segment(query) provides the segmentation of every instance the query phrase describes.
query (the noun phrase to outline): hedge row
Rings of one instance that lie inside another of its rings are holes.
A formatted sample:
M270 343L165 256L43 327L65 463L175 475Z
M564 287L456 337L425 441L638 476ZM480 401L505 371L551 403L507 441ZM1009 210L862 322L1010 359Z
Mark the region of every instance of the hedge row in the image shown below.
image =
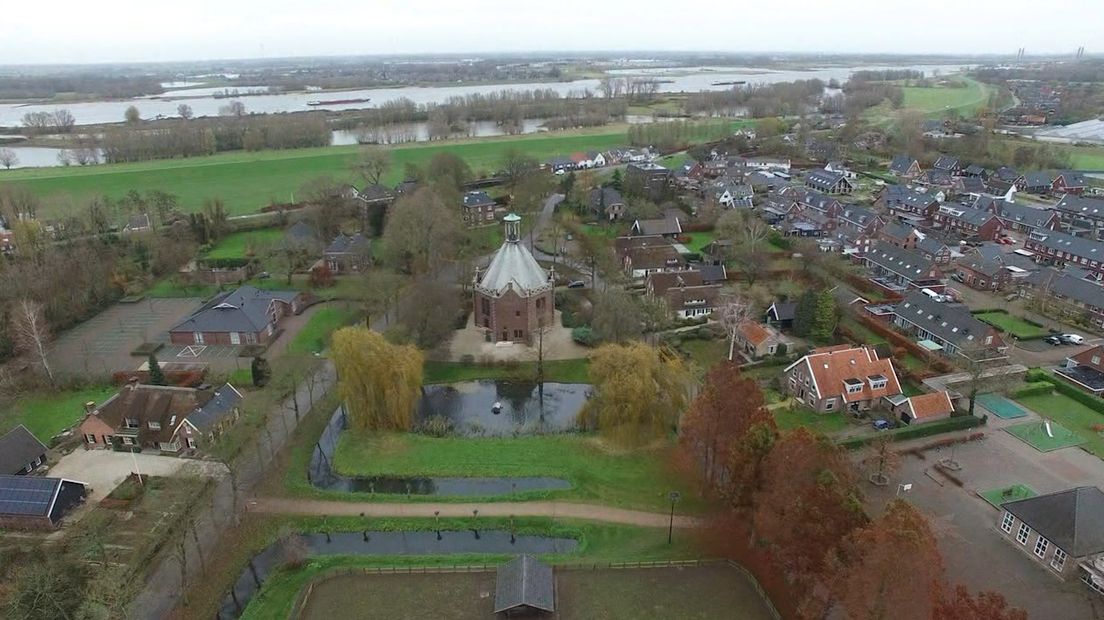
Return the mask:
M1051 383L1058 392L1074 400L1099 413L1104 414L1104 399L1095 396L1087 393L1068 383L1040 369L1035 368L1028 371L1025 376L1025 380L1032 383L1043 381Z
M862 447L887 434L893 441L900 441L925 437L955 431L978 427L985 423L984 419L969 415L963 415L915 426L907 426L896 429L850 438L841 441L837 444L846 449L854 449Z
M1012 393L1012 398L1023 398L1027 397L1052 394L1056 386L1048 381L1029 382L1028 384Z

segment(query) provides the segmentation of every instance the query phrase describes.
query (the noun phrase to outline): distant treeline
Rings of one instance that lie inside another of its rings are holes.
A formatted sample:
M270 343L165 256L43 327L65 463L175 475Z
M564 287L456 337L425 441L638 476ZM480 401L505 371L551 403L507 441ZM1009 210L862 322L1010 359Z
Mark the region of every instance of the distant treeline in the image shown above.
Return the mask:
M1068 62L1056 62L1024 67L1005 68L989 66L976 68L972 73L979 78L988 81L1021 80L1037 80L1045 82L1104 82L1104 61L1093 59L1084 59L1076 63Z
M561 76L561 69L554 65L532 65L525 63L504 63L492 60L431 63L403 63L391 62L376 64L359 63L347 65L332 65L289 72L286 67L276 67L269 69L244 71L234 84L238 86L263 85L286 90L302 90L309 86L331 89L343 89L435 83L454 83L558 80Z
M719 140L731 135L731 124L726 120L704 120L702 121L673 121L658 123L634 124L629 127L628 138L630 144L636 146L653 146L663 151L669 151L685 148L695 142Z
M854 72L849 79L851 83L856 84L863 82L890 81L920 79L924 79L924 72L918 70L906 69L886 69L884 70L862 70Z
M732 115L745 110L747 116L758 118L801 114L816 107L824 91L825 85L823 81L815 79L773 84L740 85L728 90L696 93L688 96L685 105L685 111L691 114L704 113L717 116Z
M127 162L208 155L221 151L305 148L330 145L331 132L323 113L308 114L211 118L175 121L153 129L138 127L111 127L104 132L101 144L104 160L109 163Z
M159 94L164 91L158 78L149 76L120 76L85 74L58 76L12 76L0 77L0 99L21 99L50 98L60 93L71 93L82 96L109 98L128 98L142 95Z

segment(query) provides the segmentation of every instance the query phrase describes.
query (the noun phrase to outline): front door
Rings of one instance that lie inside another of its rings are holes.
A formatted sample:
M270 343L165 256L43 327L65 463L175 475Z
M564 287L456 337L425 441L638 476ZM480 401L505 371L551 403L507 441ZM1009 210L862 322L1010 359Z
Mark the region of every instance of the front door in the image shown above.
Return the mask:
M202 332L197 331L193 333L194 343L200 345L204 344L204 338Z
M241 344L240 336L238 332L230 332L230 344L235 345Z

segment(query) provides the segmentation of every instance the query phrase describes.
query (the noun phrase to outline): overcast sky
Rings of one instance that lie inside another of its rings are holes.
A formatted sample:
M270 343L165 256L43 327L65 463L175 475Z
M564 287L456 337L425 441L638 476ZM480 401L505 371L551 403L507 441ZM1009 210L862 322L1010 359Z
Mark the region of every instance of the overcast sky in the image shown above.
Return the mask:
M53 0L43 3L26 0L4 0L0 6L0 64L187 60L322 55L578 50L660 50L912 53L1014 53L1021 45L1031 53L1071 52L1083 44L1091 54L1104 26L1104 3L1099 0L1052 0L1044 3L1022 0L879 0L805 1L690 0L683 2L640 0L461 0L145 0Z

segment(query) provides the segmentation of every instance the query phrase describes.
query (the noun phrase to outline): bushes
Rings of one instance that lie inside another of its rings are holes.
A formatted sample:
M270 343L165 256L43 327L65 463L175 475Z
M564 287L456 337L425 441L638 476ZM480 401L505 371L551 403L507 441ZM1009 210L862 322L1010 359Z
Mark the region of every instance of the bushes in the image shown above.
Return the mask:
M573 341L584 346L590 347L594 346L598 343L598 339L591 328L586 326L582 326L573 328L571 333Z
M1051 394L1055 390L1055 385L1047 381L1040 381L1028 383L1023 387L1018 389L1012 393L1012 398L1022 398L1034 396Z
M1060 393L1099 413L1104 414L1104 400L1082 391L1058 378L1051 375L1040 369L1035 368L1028 371L1025 376L1025 380L1031 383L1036 383L1044 381L1052 384L1055 390Z
M907 426L888 431L884 431L847 439L839 442L839 446L846 449L858 449L883 436L887 435L894 441L901 441L930 436L938 434L977 427L984 423L984 419L968 415L954 417L944 420L913 426Z

